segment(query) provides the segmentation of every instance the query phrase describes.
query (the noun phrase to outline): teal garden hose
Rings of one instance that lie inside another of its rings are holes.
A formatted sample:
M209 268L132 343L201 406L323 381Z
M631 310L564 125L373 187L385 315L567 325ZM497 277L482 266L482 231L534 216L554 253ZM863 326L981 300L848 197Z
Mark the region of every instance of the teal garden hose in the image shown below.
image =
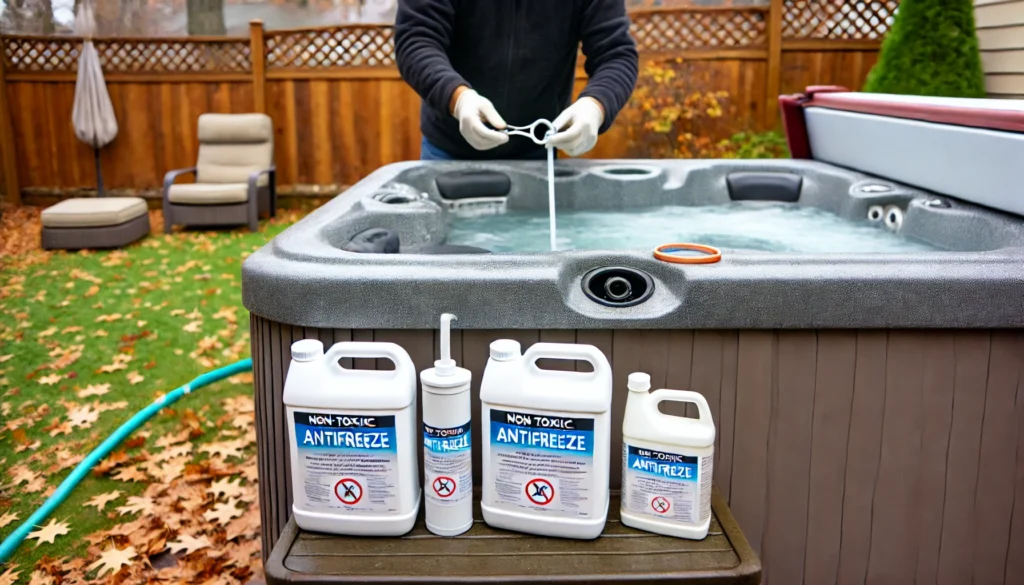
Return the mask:
M65 500L91 469L132 433L164 408L169 406L185 395L202 387L231 376L251 370L252 366L251 357L224 367L202 374L186 384L164 395L137 413L106 439L81 462L75 468L48 499L23 523L0 544L0 563L4 563L10 558L32 529L39 525Z

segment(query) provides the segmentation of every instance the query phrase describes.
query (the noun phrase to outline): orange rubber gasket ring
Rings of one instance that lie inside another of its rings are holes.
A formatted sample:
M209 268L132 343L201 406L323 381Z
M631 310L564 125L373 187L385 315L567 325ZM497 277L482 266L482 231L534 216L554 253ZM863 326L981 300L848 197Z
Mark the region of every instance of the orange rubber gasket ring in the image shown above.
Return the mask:
M685 264L706 264L715 263L721 260L722 255L720 250L710 246L700 244L688 243L672 243L660 245L654 250L654 257L659 260L672 263ZM667 250L678 250L681 249L705 252L706 256L676 256L667 252Z

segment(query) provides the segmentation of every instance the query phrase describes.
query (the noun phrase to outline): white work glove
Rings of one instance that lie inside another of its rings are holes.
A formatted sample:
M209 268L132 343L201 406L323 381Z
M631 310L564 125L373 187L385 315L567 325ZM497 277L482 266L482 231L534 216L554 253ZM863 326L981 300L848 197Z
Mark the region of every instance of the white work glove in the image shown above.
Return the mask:
M497 112L491 101L471 89L466 89L459 97L456 102L453 115L459 122L460 133L472 147L478 150L489 150L508 142L509 136L505 133L487 128L484 124L484 119L498 130L506 128L506 123Z
M589 97L583 97L564 110L554 121L553 125L557 132L548 140L548 145L556 147L573 157L582 155L592 149L596 144L599 130L604 119L604 115L601 107L597 101Z

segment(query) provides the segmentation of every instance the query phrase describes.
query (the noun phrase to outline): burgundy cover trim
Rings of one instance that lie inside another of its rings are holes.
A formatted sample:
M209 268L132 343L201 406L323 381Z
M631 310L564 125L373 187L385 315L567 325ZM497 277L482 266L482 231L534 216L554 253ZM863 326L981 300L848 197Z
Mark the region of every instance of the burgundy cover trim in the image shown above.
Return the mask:
M823 93L848 92L846 87L832 85L823 85L819 86L808 86L802 94L780 95L778 99L788 146L792 159L813 159L803 112L803 106L817 94Z
M818 107L859 113L917 120L937 123L973 127L1019 133L1024 133L1024 112L1008 110L974 109L935 104L888 102L862 99L857 93L838 95L818 91L812 94L810 86L807 90L810 98L802 103L803 107Z
M807 129L803 113L802 103L806 98L801 94L795 95L780 95L778 101L787 142L791 157L795 159L812 159Z

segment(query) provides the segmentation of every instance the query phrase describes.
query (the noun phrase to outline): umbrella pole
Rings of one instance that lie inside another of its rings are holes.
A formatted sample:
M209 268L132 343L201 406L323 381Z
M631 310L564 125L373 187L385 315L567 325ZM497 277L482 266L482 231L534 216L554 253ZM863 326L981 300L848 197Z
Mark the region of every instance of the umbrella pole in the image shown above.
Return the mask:
M104 197L104 191L101 171L100 156L100 149L95 147L94 148L95 165L96 169L97 183L98 188L97 193L97 197Z

